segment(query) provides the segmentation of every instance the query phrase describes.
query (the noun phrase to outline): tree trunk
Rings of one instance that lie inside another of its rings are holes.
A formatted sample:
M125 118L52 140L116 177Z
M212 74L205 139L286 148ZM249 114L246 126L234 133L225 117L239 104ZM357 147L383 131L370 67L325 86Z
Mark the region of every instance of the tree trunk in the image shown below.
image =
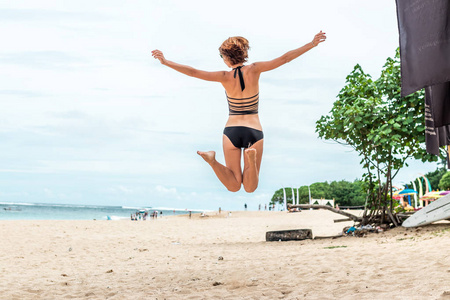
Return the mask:
M290 230L272 231L266 232L266 241L282 241L299 240L312 239L312 230L310 229L299 229L295 230Z

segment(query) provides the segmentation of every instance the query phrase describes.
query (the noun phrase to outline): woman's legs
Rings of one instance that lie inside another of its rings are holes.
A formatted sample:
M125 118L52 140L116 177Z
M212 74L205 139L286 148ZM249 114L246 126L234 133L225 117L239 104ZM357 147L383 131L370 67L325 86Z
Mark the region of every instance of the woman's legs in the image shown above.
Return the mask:
M223 138L223 149L225 158L226 166L223 165L216 161L214 151L202 152L198 151L197 153L210 165L218 178L226 188L230 191L235 192L239 191L242 183L241 162L241 149L234 147L229 138L224 135Z
M259 172L262 159L263 147L263 138L249 148L245 149L244 154L244 161L243 182L244 188L246 192L251 193L255 191L258 186L259 178Z
M258 141L249 148L245 149L244 156L244 169L243 174L241 168L241 149L234 146L227 136L223 135L223 149L225 158L226 166L223 165L216 161L214 151L202 152L198 151L197 153L210 165L218 178L229 191L235 192L239 191L242 183L246 192L251 193L255 191L258 186L259 178L259 172L262 159L263 147L263 139Z

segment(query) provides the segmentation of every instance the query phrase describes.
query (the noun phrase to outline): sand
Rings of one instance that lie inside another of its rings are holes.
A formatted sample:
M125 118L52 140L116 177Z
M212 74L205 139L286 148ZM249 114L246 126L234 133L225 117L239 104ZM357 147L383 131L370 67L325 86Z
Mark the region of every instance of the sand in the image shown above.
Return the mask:
M0 221L0 299L302 299L450 299L450 222L445 221L419 229L398 228L382 233L369 235L363 238L345 237L335 239L280 242L265 242L265 231L310 228L314 235L335 235L352 222L333 223L333 219L343 217L328 211L303 211L299 213L271 212L234 212L228 217L228 212L210 213L209 217L166 217L157 220L137 221Z

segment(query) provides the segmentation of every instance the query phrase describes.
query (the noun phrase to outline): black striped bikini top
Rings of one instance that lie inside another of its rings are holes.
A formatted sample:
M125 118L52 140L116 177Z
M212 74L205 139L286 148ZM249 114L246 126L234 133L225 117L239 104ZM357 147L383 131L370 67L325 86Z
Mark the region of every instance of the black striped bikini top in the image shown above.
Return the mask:
M228 101L229 111L229 115L241 115L254 114L258 114L259 96L259 92L255 95L247 98L232 98L226 95ZM236 74L238 74L242 92L245 88L245 84L241 70L242 65L233 69L235 70L234 74L234 78L236 78Z

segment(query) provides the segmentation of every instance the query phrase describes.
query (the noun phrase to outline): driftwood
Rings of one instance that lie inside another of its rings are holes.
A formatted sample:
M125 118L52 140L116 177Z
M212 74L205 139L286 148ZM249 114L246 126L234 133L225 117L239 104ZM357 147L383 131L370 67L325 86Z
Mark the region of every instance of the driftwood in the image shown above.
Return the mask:
M326 209L331 211L335 213L343 215L356 222L361 222L362 220L362 218L346 212L341 210L339 210L327 205L314 205L304 204L294 205L288 204L288 209L295 208L306 209L310 208L317 209Z
M352 221L352 219L350 218L346 218L342 219L336 219L335 218L334 223L343 222Z
M402 213L397 213L396 215L399 217L407 218L413 215L415 212L404 212Z
M401 225L401 223L396 215L395 219L394 217L389 209L387 211L388 215L393 222L396 228L397 226L398 228L399 222Z
M340 209L346 209L344 210L349 209L363 209L366 207L363 205L361 206L339 206Z
M415 213L413 212L406 212L402 213L397 213L396 216L399 221L400 224L412 215Z
M338 234L340 235L328 236L316 236L313 238L314 240L319 239L334 239L339 238L345 236L342 234Z
M266 241L282 241L299 240L312 239L312 230L310 229L299 229L295 230L290 230L272 231L266 232Z

